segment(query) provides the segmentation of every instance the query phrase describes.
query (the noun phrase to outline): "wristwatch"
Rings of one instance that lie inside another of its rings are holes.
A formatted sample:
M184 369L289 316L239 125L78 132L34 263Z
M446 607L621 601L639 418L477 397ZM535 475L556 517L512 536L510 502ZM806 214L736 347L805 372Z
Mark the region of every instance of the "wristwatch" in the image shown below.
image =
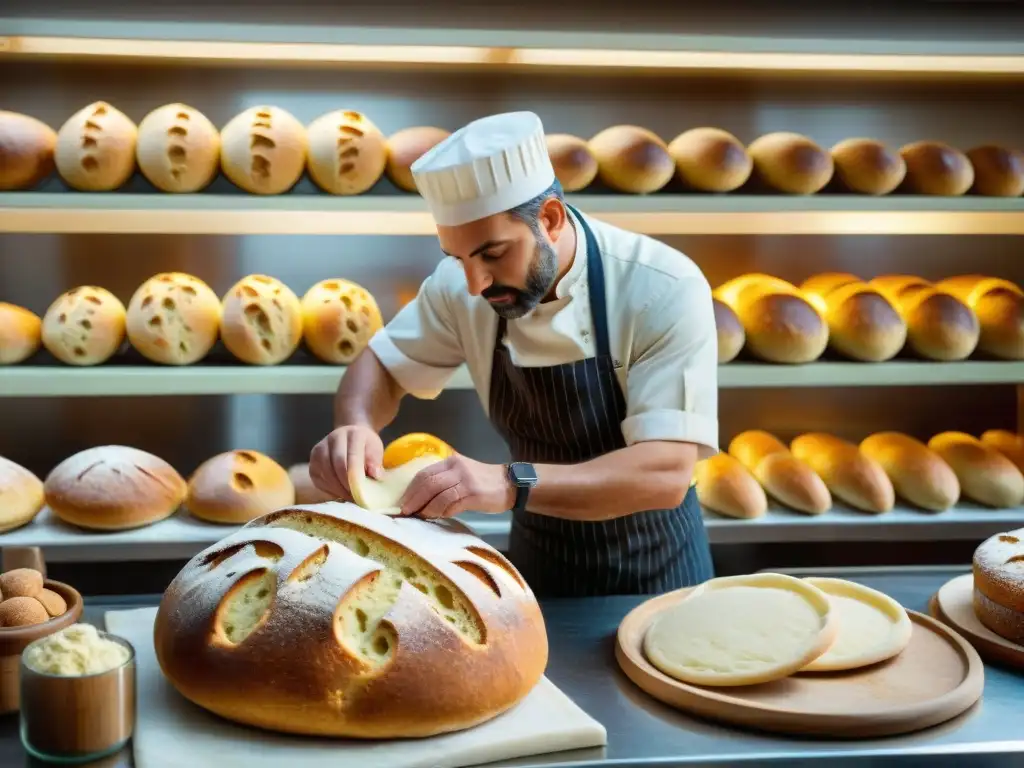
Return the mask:
M516 490L515 502L512 511L518 513L525 511L530 490L538 485L538 477L532 464L524 462L513 462L507 465L508 476L511 483Z

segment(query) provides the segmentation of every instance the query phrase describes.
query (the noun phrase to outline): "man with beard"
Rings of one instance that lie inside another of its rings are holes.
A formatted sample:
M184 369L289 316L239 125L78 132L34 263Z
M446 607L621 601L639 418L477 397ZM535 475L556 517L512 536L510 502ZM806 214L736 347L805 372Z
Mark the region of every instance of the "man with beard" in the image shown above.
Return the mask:
M310 472L316 486L335 497L349 498L350 473L380 476L383 448L378 432L395 418L403 395L434 399L457 368L466 363L489 419L509 445L513 461L507 465L486 465L459 454L423 469L410 483L401 503L402 514L441 519L468 510L490 513L514 511L508 554L537 595L548 596L657 593L699 583L713 576L708 541L691 479L695 462L717 451L717 338L709 283L690 259L661 242L596 221L567 204L553 172L540 119L530 112L495 115L468 124L413 163L412 172L434 218L444 258L413 299L377 334L344 376L335 400L335 430L312 450Z

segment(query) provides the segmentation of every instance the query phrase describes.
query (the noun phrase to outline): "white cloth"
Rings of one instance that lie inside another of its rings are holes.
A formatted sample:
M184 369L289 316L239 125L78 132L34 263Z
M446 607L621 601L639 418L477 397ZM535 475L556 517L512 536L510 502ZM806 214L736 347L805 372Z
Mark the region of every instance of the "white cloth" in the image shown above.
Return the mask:
M710 285L698 267L686 256L663 243L586 217L600 248L605 275L610 348L628 409L621 428L627 444L657 439L698 443L701 459L718 450L717 385L717 337ZM417 296L371 339L370 348L405 390L420 399L435 399L459 366L466 364L485 411L489 404L489 388L498 317L485 299L469 295L460 261L446 256L422 285ZM506 344L517 367L555 366L588 358L596 354L587 286L586 242L577 219L571 216L577 235L577 248L571 269L556 286L556 299L540 305L524 317L508 322Z

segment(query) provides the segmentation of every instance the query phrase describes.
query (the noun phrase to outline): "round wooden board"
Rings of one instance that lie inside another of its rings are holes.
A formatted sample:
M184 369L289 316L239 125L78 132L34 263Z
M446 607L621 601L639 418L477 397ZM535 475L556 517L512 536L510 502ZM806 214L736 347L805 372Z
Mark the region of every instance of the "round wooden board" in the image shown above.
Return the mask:
M932 615L939 620L951 626L973 645L981 656L992 661L1024 669L1024 647L1008 640L995 633L982 624L975 614L973 606L973 593L974 587L973 574L969 573L955 578L946 583L932 599L929 606Z
M690 685L666 676L648 662L643 652L643 639L655 616L686 598L690 590L683 589L648 600L629 613L622 621L617 634L616 659L627 676L644 691L663 702L693 714L749 728L792 734L849 738L866 738L911 732L942 723L968 710L981 696L985 679L982 661L972 646L939 621L909 610L913 628L910 644L898 657L869 667L839 673L802 673L771 683L743 687L715 688Z

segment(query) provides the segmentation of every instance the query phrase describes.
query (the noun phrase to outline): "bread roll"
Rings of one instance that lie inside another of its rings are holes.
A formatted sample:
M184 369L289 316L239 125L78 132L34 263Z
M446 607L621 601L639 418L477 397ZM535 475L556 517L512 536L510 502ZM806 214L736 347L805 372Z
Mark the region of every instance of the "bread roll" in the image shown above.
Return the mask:
M170 193L187 193L198 192L210 184L218 172L221 146L220 134L212 122L200 112L185 104L173 103L155 109L143 118L138 127L137 162L142 173L158 190Z
M399 188L408 192L418 192L411 170L411 165L425 153L449 136L450 132L440 128L425 126L419 126L401 130L391 135L387 142L387 158L385 171L390 180Z
M588 145L598 164L598 174L605 185L616 191L635 194L646 194L658 191L670 181L675 173L675 164L664 141L649 130L633 125L620 125L605 129L593 137Z
M249 275L238 282L225 294L222 304L221 337L229 352L241 361L249 364L266 365L278 364L288 358L296 349L301 341L303 328L302 311L299 300L289 288L275 278L263 275Z
M996 508L1010 508L1020 506L1024 499L1024 476L1014 464L997 450L986 445L973 436L961 432L949 431L935 435L928 443L928 447L939 455L956 473L963 495L982 504Z
M44 578L40 571L30 568L16 568L0 574L0 592L5 600L16 597L26 597L35 598L41 593L44 587Z
M209 286L198 278L182 273L161 273L147 280L133 295L128 306L126 323L127 335L131 345L150 361L170 365L187 365L197 362L206 356L217 341L221 315L221 302Z
M52 173L54 166L54 156L57 134L47 125L28 115L0 110L0 191L24 190L33 187Z
M568 134L550 134L545 137L549 156L557 178L566 193L581 191L593 182L598 172L598 163L584 139Z
M34 597L17 596L5 600L0 605L0 627L9 628L30 626L40 624L47 621L50 617L43 605Z
M1012 642L1024 645L1024 570L1020 567L1024 559L1024 528L995 535L984 541L976 550L973 557L974 605L976 616L986 627Z
M955 148L940 142L928 141L920 141L903 146L899 151L907 166L904 186L907 192L924 195L951 196L963 195L970 189L974 181L974 170L970 161L964 153Z
M808 299L818 307L820 311L824 311L823 297L832 291L845 285L863 283L862 279L851 273L827 272L816 274L804 280L799 287Z
M702 507L722 515L740 519L750 519L765 516L767 509L767 498L763 489L756 479L737 459L726 453L719 453L695 464L694 478L698 499Z
M891 481L880 464L860 451L856 445L832 435L821 433L806 433L793 440L790 446L791 451L796 458L804 462L820 476L833 496L837 497L854 508L870 513L882 513L892 510L895 500L895 492Z
M885 195L896 189L902 182L906 173L906 163L901 155L880 141L864 138L852 138L840 142L832 147L831 152L835 170L835 176L846 191L869 195Z
M32 356L40 348L42 320L32 312L22 307L0 301L0 366L20 363Z
M295 504L315 504L333 500L330 495L320 490L314 485L309 473L309 462L291 465L288 470L288 475L295 490Z
M257 520L194 557L166 589L155 621L155 655L166 678L184 697L222 717L256 727L299 734L380 739L423 737L471 727L490 719L521 701L541 679L549 653L541 608L518 572L501 554L478 538L447 526L413 518L392 518L336 502L277 512Z
M713 306L717 332L718 354L718 360L719 364L727 363L733 360L743 348L745 341L745 333L743 327L735 313L729 306L717 299L713 299Z
M0 455L0 533L16 529L32 521L44 505L43 484L37 476L27 469L5 458Z
M994 357L1012 360L1024 360L1024 291L1014 283L1006 280L978 275L962 275L943 280L935 285L936 289L953 295L973 311L978 320L980 332L977 348Z
M237 450L219 454L202 463L189 479L185 506L193 516L209 522L227 524L243 524L276 510L296 504L295 489L286 470L271 458L259 452L248 450Z
M977 194L988 196L1019 197L1024 191L1024 152L994 145L984 145L969 150L966 154L974 170L974 178L973 191Z
M257 106L246 110L227 123L221 131L221 169L229 180L244 191L256 194L279 194L290 190L300 178L305 168L307 156L307 136L305 127L293 115L282 109L271 106Z
M788 132L777 132L761 136L749 145L748 151L753 160L754 172L765 185L783 193L804 195L813 194L824 188L832 178L834 168L831 155L806 136Z
M66 522L87 529L112 531L141 527L170 517L184 501L187 488L186 482L168 463L153 455L131 447L108 445L85 450L73 455L54 468L44 482L45 501L55 515Z
M980 325L973 311L953 295L939 290L919 278L904 276L882 276L871 280L870 285L881 291L892 302L906 324L908 347L921 357L938 361L956 361L966 359L976 349L980 336Z
M349 110L338 110L319 117L308 126L308 167L310 176L317 185L326 192L337 195L357 195L369 190L383 175L388 158L387 140L375 124L360 112Z
M832 507L831 493L820 477L805 463L796 458L784 444L771 434L760 430L750 430L734 437L727 451L752 473L768 494L787 507L809 514L821 514Z
M65 122L58 132L55 148L55 164L60 175L69 186L79 191L109 191L120 188L135 171L136 159L137 127L126 115L105 102L94 102L76 113Z
M887 298L875 289L863 282L844 282L845 276L834 273L805 281L800 288L815 307L824 315L829 331L829 346L840 355L859 361L878 362L893 358L903 348L907 334L906 324Z
M912 504L929 511L943 511L957 503L960 493L960 485L955 473L942 458L923 443L910 436L896 432L879 432L868 437L859 444L861 452L881 465L892 482L897 495Z
M361 286L343 279L329 279L317 283L308 290L301 300L301 308L303 323L303 337L306 345L315 356L324 362L345 365L352 363L365 347L371 338L383 325L382 317L378 306L372 295Z
M994 429L985 431L980 437L981 442L985 445L998 451L1011 461L1020 470L1024 473L1024 437L1016 433L1005 430Z
M811 362L821 355L828 343L828 327L823 316L801 293L795 286L781 279L762 274L754 273L732 279L715 290L714 297L726 304L734 311L744 329L748 349L756 356L769 362L794 364Z
M94 286L81 286L66 292L51 304L44 316L41 329L42 344L53 356L62 362L71 365L96 365L105 362L117 352L125 338L126 326L126 311L124 305L115 296L105 289Z
M719 128L701 127L682 132L669 145L668 150L676 165L677 174L687 187L703 192L722 193L734 190L746 183L753 169L753 162L745 147L735 136Z

